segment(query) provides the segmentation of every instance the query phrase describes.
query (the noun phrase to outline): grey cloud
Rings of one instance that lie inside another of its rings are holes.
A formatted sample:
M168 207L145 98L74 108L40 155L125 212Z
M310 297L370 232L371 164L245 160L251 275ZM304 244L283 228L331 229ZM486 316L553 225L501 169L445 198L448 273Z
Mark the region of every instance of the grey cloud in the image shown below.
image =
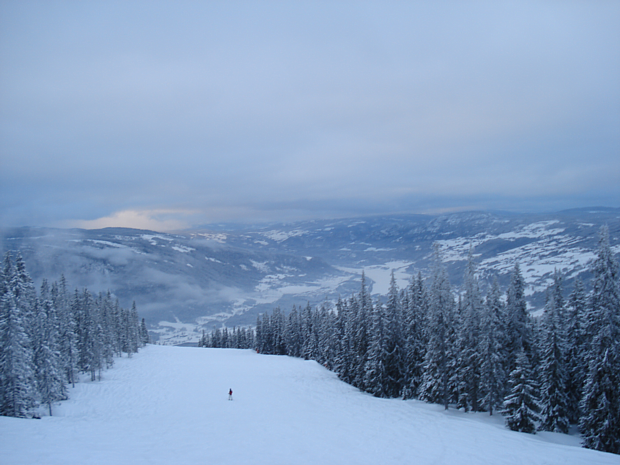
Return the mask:
M530 205L544 204L546 198L577 195L602 203L618 197L620 102L620 59L619 33L620 7L613 3L444 3L440 5L391 3L193 3L91 2L83 5L45 4L34 10L28 4L6 3L0 25L0 111L1 185L0 221L21 224L104 217L122 210L170 208L219 213L221 219L263 212L278 217L277 205L292 204L282 214L313 215L312 205L331 202L343 206L340 214L395 205L416 210L421 203L407 200L411 195L450 208L468 199L502 197L506 208L515 207L522 196L530 196Z

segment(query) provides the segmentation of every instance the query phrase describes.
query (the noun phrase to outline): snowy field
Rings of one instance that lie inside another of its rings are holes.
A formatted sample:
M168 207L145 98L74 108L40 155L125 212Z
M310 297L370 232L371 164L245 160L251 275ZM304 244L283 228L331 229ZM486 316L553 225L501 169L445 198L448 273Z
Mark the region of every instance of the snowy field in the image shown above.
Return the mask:
M530 435L505 430L502 417L447 411L439 406L413 401L377 399L339 381L335 375L314 362L285 357L258 355L251 351L148 346L131 359L117 359L115 367L105 373L101 382L82 382L70 391L71 399L55 406L55 416L34 420L0 417L0 461L1 465L142 464L263 464L267 465L324 464L417 464L589 464L620 464L620 456L579 448L579 437L549 433ZM227 401L228 388L234 389L234 401Z

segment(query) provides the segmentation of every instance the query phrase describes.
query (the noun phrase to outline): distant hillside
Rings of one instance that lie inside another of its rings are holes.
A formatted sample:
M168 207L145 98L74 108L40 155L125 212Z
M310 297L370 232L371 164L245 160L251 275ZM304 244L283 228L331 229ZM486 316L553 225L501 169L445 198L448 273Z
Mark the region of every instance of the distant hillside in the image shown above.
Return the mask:
M20 250L34 280L57 279L63 272L71 283L94 291L112 289L125 306L134 300L152 328L164 338L177 341L196 340L203 330L224 324L229 326L252 324L258 313L279 306L287 312L294 304L318 303L357 292L363 269L375 294L386 294L390 274L393 269L399 284L403 288L414 273L427 274L432 262L432 244L439 244L455 290L460 285L467 254L472 246L483 283L497 277L501 285L505 285L515 261L519 261L527 284L527 295L532 309L542 308L545 291L555 267L564 274L567 293L577 275L589 281L588 262L595 256L600 226L608 224L612 249L620 254L620 209L590 208L546 214L526 214L470 212L439 216L421 215L398 215L276 224L267 227L225 228L221 226L172 234L117 228L95 230L24 228L2 230L1 250Z

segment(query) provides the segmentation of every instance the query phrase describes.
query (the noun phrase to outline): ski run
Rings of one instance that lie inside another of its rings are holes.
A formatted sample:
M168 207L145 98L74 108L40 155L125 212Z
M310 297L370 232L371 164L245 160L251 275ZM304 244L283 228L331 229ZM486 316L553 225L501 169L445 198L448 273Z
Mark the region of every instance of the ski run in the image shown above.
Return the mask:
M381 399L362 392L338 379L336 375L315 362L284 356L260 355L251 350L189 348L149 345L131 358L117 359L114 368L105 372L101 381L91 382L87 376L70 391L70 399L54 406L54 417L44 415L41 420L0 417L0 462L4 465L44 464L48 465L95 464L263 464L268 465L323 464L351 465L373 464L550 464L620 464L620 456L581 448L579 435L540 432L534 435L510 431L505 426L503 417L486 413L466 413L415 400ZM233 401L228 401L229 388L234 391Z

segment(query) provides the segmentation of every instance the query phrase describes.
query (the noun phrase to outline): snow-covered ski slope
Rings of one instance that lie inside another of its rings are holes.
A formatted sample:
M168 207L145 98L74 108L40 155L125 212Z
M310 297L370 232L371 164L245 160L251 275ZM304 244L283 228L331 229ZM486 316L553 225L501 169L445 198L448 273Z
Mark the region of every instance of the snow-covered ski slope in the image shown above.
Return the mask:
M563 464L620 464L620 456L579 448L579 438L551 433L529 435L505 430L502 417L446 411L442 407L417 401L388 400L373 398L338 380L335 375L314 362L279 356L258 355L251 351L148 346L130 360L122 359L97 382L82 382L70 391L71 399L55 407L55 416L34 420L0 417L0 463L4 465L31 464L51 465L92 464L138 465L253 464L278 465L313 464L355 465L368 464ZM234 390L234 401L228 401L228 388Z

